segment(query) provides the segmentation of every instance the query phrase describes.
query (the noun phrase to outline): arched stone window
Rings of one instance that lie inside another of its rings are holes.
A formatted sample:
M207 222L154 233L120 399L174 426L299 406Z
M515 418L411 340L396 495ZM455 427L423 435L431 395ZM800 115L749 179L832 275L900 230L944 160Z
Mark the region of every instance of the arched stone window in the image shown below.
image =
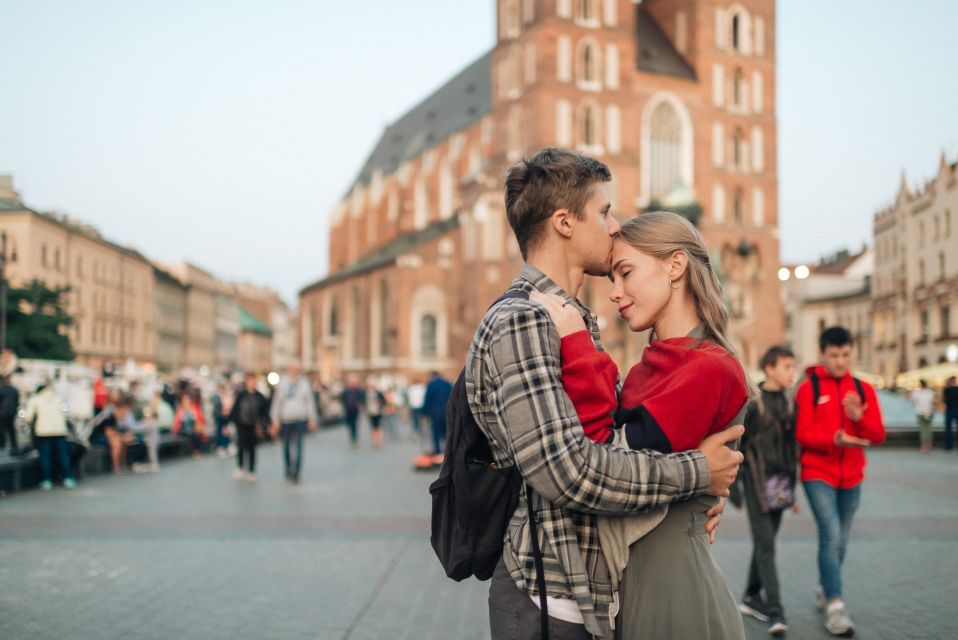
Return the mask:
M339 316L337 296L334 294L330 296L328 322L328 335L331 337L335 337L339 335Z
M736 4L729 8L726 15L728 15L728 43L734 51L743 55L750 55L752 52L752 22L751 17L748 12L743 6Z
M429 314L424 314L420 320L420 356L428 358L433 358L437 356L437 334L438 322L436 316Z
M671 92L663 91L652 96L643 109L640 128L640 205L645 206L658 197L666 196L673 187L680 185L691 187L694 183L693 143L694 135L691 118L685 105Z
M665 195L680 183L681 127L677 113L668 103L663 103L652 113L651 150L652 159L651 170L652 196L658 196Z
M600 137L599 128L599 108L593 101L584 101L580 107L578 121L578 146L581 148L596 151L599 146Z
M597 90L601 88L601 69L600 50L598 46L590 37L581 41L578 48L576 77L579 87L588 90Z
M736 109L742 109L744 106L743 72L740 68L735 70L733 77L733 104Z
M736 225L741 225L744 219L744 199L743 190L739 187L737 187L734 192L733 199L733 218Z

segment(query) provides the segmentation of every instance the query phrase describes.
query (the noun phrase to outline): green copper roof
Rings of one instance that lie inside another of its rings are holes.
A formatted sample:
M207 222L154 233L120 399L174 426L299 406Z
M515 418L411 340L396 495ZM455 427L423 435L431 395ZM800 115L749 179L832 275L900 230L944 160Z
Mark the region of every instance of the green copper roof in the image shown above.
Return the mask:
M240 306L240 327L242 332L250 332L255 333L269 337L273 336L271 329L248 311L244 308Z

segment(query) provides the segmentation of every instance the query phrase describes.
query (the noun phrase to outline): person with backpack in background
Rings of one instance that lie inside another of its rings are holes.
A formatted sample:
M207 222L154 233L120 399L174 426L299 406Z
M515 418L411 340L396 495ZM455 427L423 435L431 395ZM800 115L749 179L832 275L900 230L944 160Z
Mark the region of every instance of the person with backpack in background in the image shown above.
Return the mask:
M854 377L851 372L853 337L845 327L832 327L823 331L819 339L821 364L807 369L807 376L796 391L796 439L801 449L801 477L818 530L818 562L820 581L815 603L826 615L825 628L833 636L850 636L854 634L855 625L849 615L843 597L842 566L846 555L853 518L859 505L866 462L864 448L882 443L886 436L877 394L871 385Z
M759 361L766 379L759 385L761 396L749 403L745 419L745 433L742 438L741 449L745 456L740 477L744 487L744 500L748 515L753 547L746 589L739 608L742 613L768 623L769 634L776 638L784 635L788 628L782 603L775 554L775 543L784 512L790 505L797 514L795 499L797 463L797 448L795 440L795 409L790 390L794 384L796 363L794 353L781 345L769 349Z
M16 422L19 405L19 391L11 385L9 377L3 376L0 379L0 449L6 448L6 443L9 438L9 454L14 457L20 452L17 441Z
M593 339L600 348L596 316L576 299L585 275L608 276L613 237L618 231L605 185L612 177L603 162L563 149L545 149L511 167L506 178L506 214L526 264L508 291L486 312L473 338L464 367L449 399L450 428L443 467L433 487L433 545L450 575L463 575L448 565L449 551L459 552L453 535L460 515L476 516L454 511L464 503L449 498L460 493L508 520L505 526L467 532L497 537L503 545L491 547L494 563L488 601L492 640L549 637L556 639L612 638L616 606L605 559L599 545L594 515L632 513L705 494L723 496L734 479L743 455L724 446L742 436L743 426L733 427L706 439L696 451L673 453L616 450L588 439L562 386L559 336L545 307L528 299L532 291L557 294L581 313ZM472 467L480 480L512 472L507 481L516 508L509 514L498 513L500 501L487 505L484 481L473 487L456 481L474 459L459 444L470 423L480 431L492 463ZM725 503L710 510L706 530L713 531ZM476 577L489 578L486 565Z
M238 448L237 459L237 465L234 471L234 480L240 480L244 478L243 467L245 460L248 467L244 477L249 482L256 482L255 469L256 449L260 430L270 422L269 404L266 398L256 387L256 375L251 372L247 372L244 377L244 385L235 395L231 411L227 419L227 423L231 423L236 427Z
M953 450L953 427L958 421L958 378L951 376L946 381L945 387L942 392L942 404L944 407L944 418L945 440L944 449L949 452Z

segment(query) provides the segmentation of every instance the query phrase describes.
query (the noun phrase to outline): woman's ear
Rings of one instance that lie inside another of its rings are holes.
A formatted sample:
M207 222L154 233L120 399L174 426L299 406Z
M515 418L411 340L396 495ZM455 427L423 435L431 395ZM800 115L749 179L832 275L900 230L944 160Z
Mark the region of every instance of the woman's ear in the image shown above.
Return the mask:
M573 231L573 217L570 211L566 209L557 209L552 215L550 220L553 227L563 238L571 238Z
M668 260L668 268L669 276L672 281L676 281L680 279L686 274L688 267L688 255L683 251L675 251Z

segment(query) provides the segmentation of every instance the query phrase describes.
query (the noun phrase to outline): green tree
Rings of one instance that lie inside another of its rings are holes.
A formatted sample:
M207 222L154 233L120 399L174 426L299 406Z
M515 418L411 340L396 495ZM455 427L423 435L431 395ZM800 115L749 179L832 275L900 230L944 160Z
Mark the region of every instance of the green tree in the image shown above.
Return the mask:
M7 346L13 349L19 357L58 360L72 360L75 356L65 329L74 324L72 317L66 312L66 297L71 287L48 287L40 280L32 280L21 288L9 288L7 292Z

